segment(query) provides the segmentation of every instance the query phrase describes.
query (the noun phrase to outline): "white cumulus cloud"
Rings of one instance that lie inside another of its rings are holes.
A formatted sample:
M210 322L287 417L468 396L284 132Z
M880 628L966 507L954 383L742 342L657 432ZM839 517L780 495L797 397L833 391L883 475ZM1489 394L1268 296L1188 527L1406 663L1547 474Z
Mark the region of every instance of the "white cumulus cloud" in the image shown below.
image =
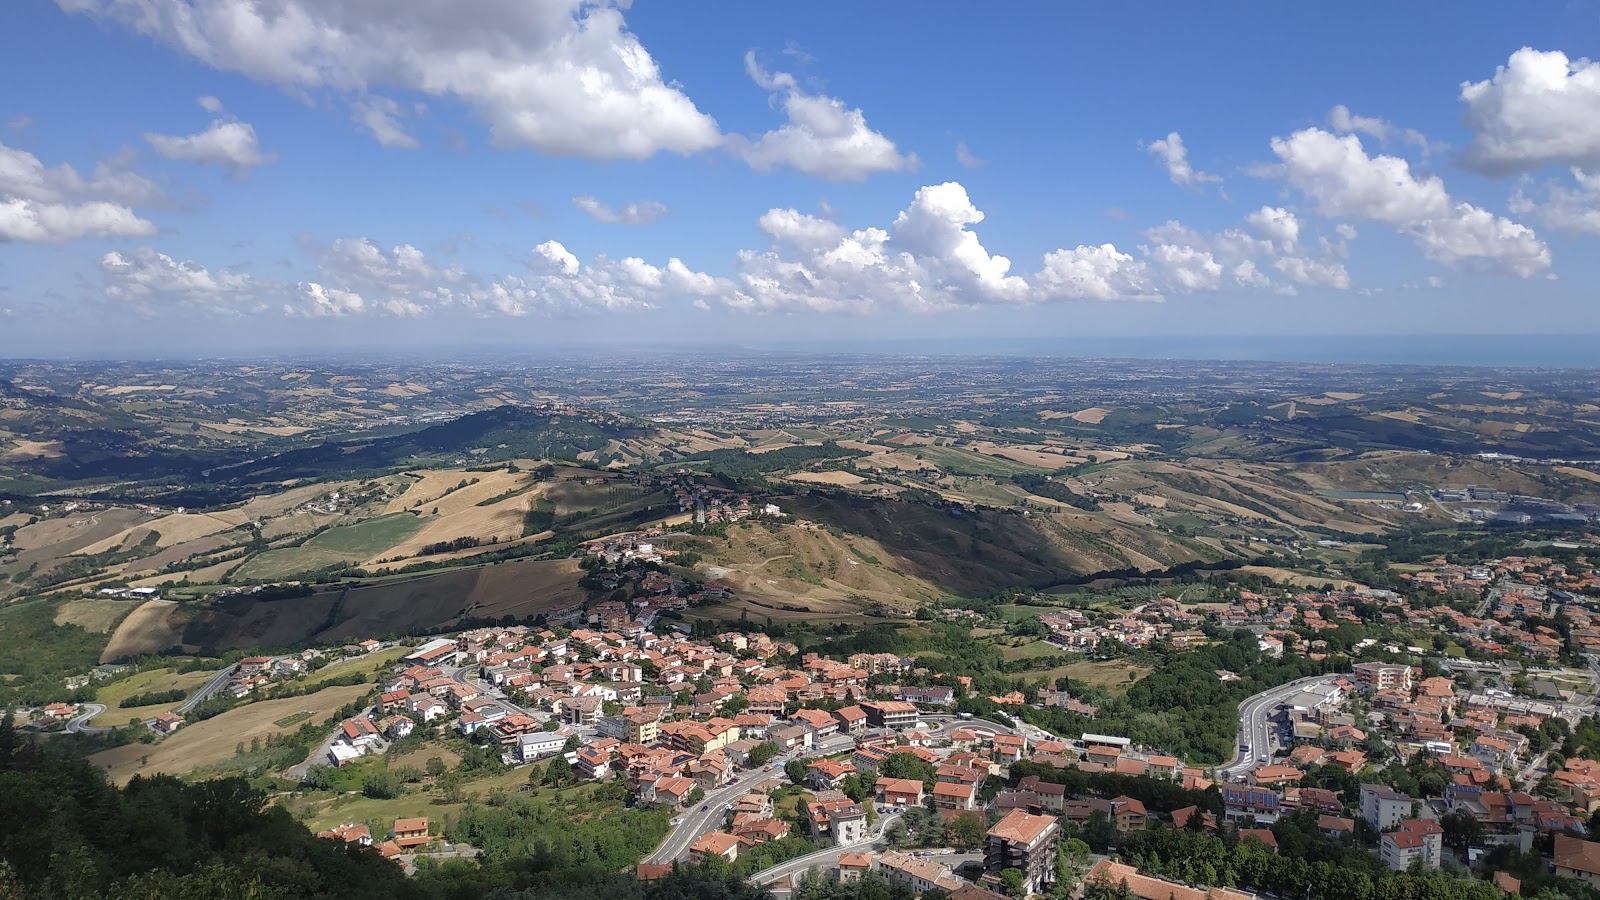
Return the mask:
M216 120L204 131L188 136L171 136L146 132L145 138L156 152L165 158L218 166L236 174L242 174L257 166L274 161L275 156L262 153L254 128L247 123L227 120Z
M1472 205L1453 201L1438 175L1414 176L1406 159L1388 155L1368 156L1356 134L1336 135L1315 127L1296 132L1288 138L1274 138L1270 145L1281 163L1272 170L1313 201L1321 214L1333 218L1375 221L1390 227L1412 239L1430 260L1449 265L1474 261L1523 277L1531 277L1551 267L1550 251L1530 228Z
M130 168L126 156L100 163L87 179L69 164L47 167L35 155L0 143L0 241L61 242L92 236L147 236L156 233L156 226L135 213L131 205L153 205L165 202L165 195L153 182Z
M216 69L236 72L300 95L321 91L376 109L370 98L396 90L457 99L485 121L497 146L530 147L548 154L604 159L643 159L664 151L686 154L714 147L722 140L715 120L698 110L681 88L666 81L654 59L625 25L625 0L479 0L471 3L402 2L377 4L362 0L56 0L61 9L115 22L162 42ZM382 136L369 117L362 124Z
M774 101L782 107L788 120L784 125L753 140L736 134L728 137L728 147L756 170L766 172L782 165L832 182L860 181L875 173L913 169L919 164L915 154L901 154L893 141L868 126L863 111L851 108L839 99L805 93L792 74L766 71L751 52L746 55L746 69L755 82L774 94Z
M1548 227L1563 231L1588 234L1600 236L1600 175L1593 175L1574 167L1571 171L1573 182L1571 186L1554 180L1547 181L1544 186L1544 198L1539 202L1529 196L1520 185L1512 196L1510 206L1512 212L1533 218Z
M1529 171L1554 163L1600 170L1600 64L1586 59L1570 59L1561 51L1544 52L1525 47L1515 52L1490 80L1462 84L1460 98L1466 104L1465 123L1475 134L1462 156L1462 163L1490 176Z
M256 282L247 274L210 269L193 261L180 261L147 246L126 252L112 251L102 257L100 264L104 295L128 309L148 315L186 311L219 314L237 314L262 310Z
M1179 132L1171 132L1164 138L1152 141L1144 149L1162 163L1172 183L1183 186L1192 186L1207 183L1218 183L1222 181L1220 177L1195 169L1188 159L1188 151Z

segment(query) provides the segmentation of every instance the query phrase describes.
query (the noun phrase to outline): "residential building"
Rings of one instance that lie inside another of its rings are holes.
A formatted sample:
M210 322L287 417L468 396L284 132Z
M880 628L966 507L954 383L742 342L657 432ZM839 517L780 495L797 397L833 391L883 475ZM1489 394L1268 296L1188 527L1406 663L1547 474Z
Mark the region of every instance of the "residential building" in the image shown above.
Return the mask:
M914 704L904 701L868 701L860 703L860 708L864 710L871 726L877 728L890 728L901 729L915 726L920 713Z
M936 808L947 811L971 810L975 808L976 787L972 784L967 784L939 781L933 787L932 796Z
M1555 838L1553 858L1554 862L1554 870L1557 875L1582 881L1591 886L1600 885L1600 843L1587 841L1559 833Z
M1015 808L988 831L985 858L985 870L994 875L1007 868L1017 868L1022 874L1024 888L1027 893L1039 893L1054 880L1055 862L1055 844L1060 831L1060 826L1055 816L1034 815Z
M1412 666L1406 665L1371 662L1353 664L1352 669L1360 685L1368 691L1382 691L1395 689L1409 691L1412 687Z
M392 840L400 847L408 849L428 844L431 839L429 835L429 822L427 817L398 818L394 825Z
M909 854L893 851L877 854L873 862L874 867L891 886L898 886L916 894L937 890L951 891L965 884L946 867L927 859L915 857Z
M1406 871L1416 864L1424 868L1438 868L1441 862L1443 829L1436 819L1405 819L1400 822L1398 830L1384 833L1380 840L1380 857L1391 870Z
M1126 884L1131 895L1142 900L1253 900L1251 895L1222 888L1196 888L1139 873L1135 867L1104 858L1093 866L1085 879L1085 883L1113 887Z
M156 715L151 726L153 730L161 734L170 735L185 724L185 719L181 716L171 712L163 712Z
M840 856L838 864L838 876L840 881L848 883L857 880L872 868L873 854L869 853L845 853Z
M879 802L892 807L912 807L921 805L923 793L923 783L915 779L893 779L887 778L876 781L876 791Z
M719 856L729 861L736 860L741 847L752 845L748 841L734 835L718 831L704 833L689 845L690 862L697 864L712 856Z
M1397 827L1402 820L1412 815L1414 801L1410 796L1400 793L1384 785L1364 784L1360 787L1360 809L1363 820L1375 831L1386 831Z

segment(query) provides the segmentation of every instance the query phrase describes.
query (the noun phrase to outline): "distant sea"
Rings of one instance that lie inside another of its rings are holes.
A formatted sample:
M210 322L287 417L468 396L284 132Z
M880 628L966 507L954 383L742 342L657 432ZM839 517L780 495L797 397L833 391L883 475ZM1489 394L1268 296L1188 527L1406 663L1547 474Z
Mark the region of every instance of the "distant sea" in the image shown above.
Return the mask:
M1085 337L1075 338L855 341L808 342L767 346L798 352L955 355L985 355L1043 357L1220 360L1361 364L1562 368L1600 368L1600 335L1406 335L1354 336L1343 335L1323 337L1279 336Z

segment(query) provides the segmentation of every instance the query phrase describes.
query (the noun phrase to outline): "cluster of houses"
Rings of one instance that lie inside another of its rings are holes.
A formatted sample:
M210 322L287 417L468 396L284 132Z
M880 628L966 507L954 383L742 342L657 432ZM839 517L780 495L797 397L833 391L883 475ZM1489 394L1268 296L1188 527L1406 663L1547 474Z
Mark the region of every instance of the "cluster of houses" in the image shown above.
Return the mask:
M383 841L376 843L377 848L383 857L390 859L416 853L438 839L431 834L428 817L398 818ZM376 845L370 827L363 823L347 822L316 834L318 838L371 847Z

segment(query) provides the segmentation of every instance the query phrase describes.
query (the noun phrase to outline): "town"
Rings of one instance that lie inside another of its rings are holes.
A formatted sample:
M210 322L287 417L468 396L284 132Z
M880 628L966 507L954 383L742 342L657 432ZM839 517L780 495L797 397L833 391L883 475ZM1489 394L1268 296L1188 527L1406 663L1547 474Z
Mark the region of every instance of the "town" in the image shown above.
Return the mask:
M594 783L619 786L632 808L670 814L668 835L635 866L639 880L661 878L683 865L722 865L781 895L823 876L849 883L869 876L913 892L942 891L974 899L1127 889L1145 900L1188 897L1219 879L1180 862L1196 840L1215 835L1243 874L1225 894L1276 893L1299 874L1250 854L1273 856L1292 843L1363 854L1391 872L1492 870L1493 888L1511 895L1520 889L1505 860L1538 859L1558 878L1600 879L1600 842L1588 840L1600 803L1600 629L1595 568L1528 554L1459 565L1436 559L1399 574L1396 586L1234 589L1200 604L1165 596L1122 612L1077 607L1036 615L1049 646L1085 656L1185 651L1236 641L1265 661L1301 657L1315 671L1240 701L1232 759L1193 759L1095 728L1104 699L1071 684L983 695L972 676L889 652L819 653L751 628L701 634L661 614L683 609L689 586L649 567L660 558L643 534L586 546L598 597L630 584L639 591L559 611L542 624L480 627L402 645L371 639L289 655L243 657L205 684L180 710L217 698L235 703L268 696L334 660L391 659L361 710L338 721L298 770L307 784L381 756L413 735L447 736L490 752L508 769L528 768L538 785ZM413 872L421 858L472 858L478 851L426 816L338 823L321 836L371 847ZM36 728L84 726L79 704L53 703L24 716ZM1434 636L1427 645L1349 635L1355 626ZM186 726L182 712L164 712L143 724L157 741ZM939 617L964 626L988 621L989 613L952 604ZM110 666L71 683L119 674ZM1074 733L1041 725L1084 724ZM1219 684L1241 676L1218 669Z

